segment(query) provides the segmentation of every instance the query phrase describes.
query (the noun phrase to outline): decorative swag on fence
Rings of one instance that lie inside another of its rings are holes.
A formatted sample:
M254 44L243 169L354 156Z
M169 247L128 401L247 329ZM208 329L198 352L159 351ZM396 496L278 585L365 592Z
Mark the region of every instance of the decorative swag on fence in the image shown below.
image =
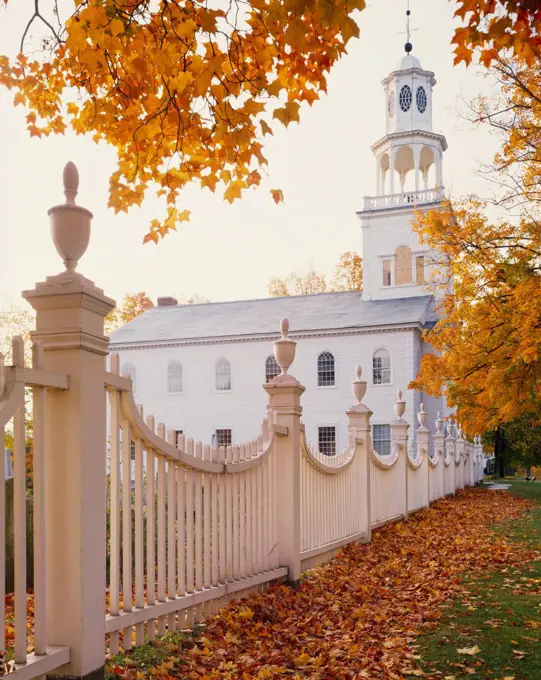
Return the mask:
M307 442L301 420L303 387L288 371L295 358L296 342L288 337L289 323L284 318L274 352L280 373L263 386L268 395L268 413L257 440L220 448L174 435L135 405L130 377L119 376L118 356L114 355L106 372L107 340L102 321L115 302L74 269L89 243L91 213L75 204L79 178L74 164L68 164L64 172L66 203L50 209L54 242L67 269L23 294L37 312L32 368L25 367L22 338L13 339L13 365L5 368L0 357L0 440L8 426L14 433L14 489L15 621L7 623L4 609L6 508L4 466L0 466L0 603L4 625L0 647L13 661L12 676L24 680L47 674L97 678L103 671L106 643L113 653L206 618L230 599L280 580L296 583L303 571L330 559L341 546L353 541L370 541L373 527L404 517L443 496L482 479L483 463L480 442L468 443L452 425L442 434L443 420L437 420L433 456L428 455L429 432L424 411L419 412L415 459L408 454L408 424L403 419L405 404L399 391L392 426L392 455L379 457L371 446L370 409L362 402L367 388L359 366L353 384L355 403L349 411L349 445L333 457L322 455ZM25 388L33 392L34 586L33 651L27 648L26 558Z

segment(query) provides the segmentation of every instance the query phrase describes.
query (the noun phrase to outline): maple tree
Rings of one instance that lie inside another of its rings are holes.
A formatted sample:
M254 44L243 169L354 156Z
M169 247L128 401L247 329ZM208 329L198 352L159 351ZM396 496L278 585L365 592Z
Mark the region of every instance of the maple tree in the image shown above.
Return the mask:
M182 294L177 297L178 303L182 305L191 305L211 303L209 299L204 297L197 293L193 293L188 296Z
M114 146L117 154L117 167L110 179L109 205L118 212L140 204L150 188L165 199L167 207L163 220L154 219L144 240L157 241L189 216L189 211L178 204L180 192L191 181L214 192L220 184L225 199L231 202L262 181L260 170L267 162L263 152L263 137L272 133L273 119L286 126L299 120L302 102L312 104L326 88L328 71L345 52L348 41L360 33L351 13L364 8L365 0L253 0L218 4L205 0L75 0L73 13L62 20L56 15L58 4L50 3L45 14L38 0L22 36L20 53L13 58L0 55L0 84L14 91L14 104L27 107L27 129L33 137L61 133L68 128ZM46 31L41 55L26 54L26 37L38 25ZM284 197L278 188L271 193L277 203Z
M325 275L317 273L311 266L307 273L303 275L292 273L283 278L276 277L272 278L269 282L268 290L271 297L278 297L296 295L307 295L327 292L327 284Z
M278 297L294 295L304 295L333 292L358 291L362 290L362 258L356 253L349 251L342 254L338 263L335 267L331 282L327 282L326 275L315 271L312 266L305 275L290 273L285 278L274 277L269 282L268 290L271 297Z
M105 328L107 333L111 333L115 329L122 325L127 323L135 318L154 305L151 299L147 297L143 291L138 293L125 293L122 307L115 307L105 318Z
M495 157L490 176L499 190L494 201L502 208L513 208L511 215L505 212L497 219L490 218L486 203L473 197L443 205L443 210L417 215L417 227L423 240L438 253L435 257L437 272L433 283L440 297L442 318L426 337L438 352L422 358L420 374L412 386L436 395L446 394L451 405L457 405L459 418L469 434L493 430L528 413L540 411L539 386L541 371L541 187L541 58L531 68L517 60L509 61L500 59L490 67L501 87L501 94L492 100L477 99L473 108L478 123L492 126L501 136L501 148Z
M541 56L541 8L538 0L458 0L455 15L462 20L462 25L456 29L453 39L455 46L455 64L464 61L467 65L471 62L474 52L478 52L480 60L487 66L500 57L503 51L516 58L530 65Z
M541 419L539 413L527 413L522 416L506 424L504 428L505 441L507 450L506 455L507 460L513 463L528 467L541 465Z
M5 364L10 364L12 351L11 342L13 337L19 335L23 338L25 345L25 365L31 366L31 332L35 327L35 316L31 311L17 304L10 304L0 310L0 353L3 353Z
M425 243L441 253L435 260L441 274L434 283L440 298L439 309L441 318L425 337L438 352L423 357L419 374L411 386L434 395L446 394L450 406L456 406L459 420L469 434L495 429L500 425L539 407L539 381L541 377L541 313L540 249L528 238L532 227L536 230L539 225L520 218L517 223L506 220L492 221L487 217L484 204L474 198L461 203L445 204L441 212L434 211L418 216L417 226Z
M332 291L361 291L363 278L362 259L356 252L348 251L341 255L338 263L335 268L333 277L331 283L331 287Z

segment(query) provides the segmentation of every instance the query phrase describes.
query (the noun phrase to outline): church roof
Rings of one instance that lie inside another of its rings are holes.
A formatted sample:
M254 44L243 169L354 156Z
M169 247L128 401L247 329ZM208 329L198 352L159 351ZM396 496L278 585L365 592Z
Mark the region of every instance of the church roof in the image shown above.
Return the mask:
M135 345L215 339L277 336L280 322L283 317L288 317L292 335L316 332L412 324L424 324L428 321L432 296L424 296L374 301L362 301L360 292L344 292L201 304L158 307L151 308L113 333L111 339L111 349Z

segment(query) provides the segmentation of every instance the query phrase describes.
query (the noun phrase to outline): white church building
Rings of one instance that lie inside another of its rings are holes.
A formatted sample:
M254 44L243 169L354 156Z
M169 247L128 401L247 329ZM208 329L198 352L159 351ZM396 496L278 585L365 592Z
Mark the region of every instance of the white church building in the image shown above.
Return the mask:
M304 385L303 416L308 440L330 455L347 445L347 420L345 413L352 403L351 385L357 364L361 364L368 387L365 402L373 411L373 445L380 454L390 453L390 422L398 388L402 388L406 402L405 418L413 428L422 401L432 424L438 411L445 412L444 402L406 388L417 373L421 356L429 350L421 334L435 322L434 301L424 285L430 274L430 251L421 244L411 225L414 210L434 210L442 200L442 155L447 146L444 136L432 132L432 101L435 73L423 69L418 59L408 52L384 81L386 131L372 147L376 160L376 195L364 198L364 206L357 214L360 220L364 277L363 291L188 305L179 305L172 297L158 298L158 304L112 334L110 349L120 354L121 373L131 375L137 402L144 404L147 412L160 414L166 427L203 441L224 444L243 442L257 436L256 426L266 414L267 396L261 385L277 373L272 344L279 335L280 320L286 316L290 322L290 336L297 341L297 354L290 372Z

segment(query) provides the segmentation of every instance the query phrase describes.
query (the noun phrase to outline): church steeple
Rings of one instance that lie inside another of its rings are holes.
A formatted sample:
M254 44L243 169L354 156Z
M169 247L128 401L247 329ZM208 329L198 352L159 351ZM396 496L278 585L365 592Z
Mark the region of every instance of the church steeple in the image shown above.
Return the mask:
M374 209L407 203L421 203L434 200L442 195L442 155L447 147L446 138L433 132L432 119L433 89L436 83L434 73L423 69L420 60L412 54L413 48L410 37L410 11L408 7L406 14L406 29L407 39L404 47L405 53L395 68L382 82L385 95L385 135L371 147L377 161L376 196L365 199L365 209Z
M418 58L407 52L399 62L396 68L382 82L385 94L386 135L373 145L372 149L377 160L377 196L387 196L408 191L410 195L406 198L397 197L396 201L423 202L432 197L426 194L411 196L411 192L434 190L441 191L442 179L442 155L447 146L445 138L441 135L435 134L432 129L432 104L433 88L436 83L434 73L423 69ZM407 42L405 47L411 47L411 43Z
M414 209L426 210L437 208L443 197L442 174L442 156L447 147L446 137L433 131L432 120L433 88L436 83L434 72L423 69L418 58L412 54L413 47L410 41L408 13L408 34L404 54L393 71L382 82L385 95L385 135L371 146L376 160L376 195L364 197L364 209L357 213L361 221L363 241L363 269L364 273L363 296L366 300L427 295L424 285L428 278L430 255L425 245L421 244L411 226Z

